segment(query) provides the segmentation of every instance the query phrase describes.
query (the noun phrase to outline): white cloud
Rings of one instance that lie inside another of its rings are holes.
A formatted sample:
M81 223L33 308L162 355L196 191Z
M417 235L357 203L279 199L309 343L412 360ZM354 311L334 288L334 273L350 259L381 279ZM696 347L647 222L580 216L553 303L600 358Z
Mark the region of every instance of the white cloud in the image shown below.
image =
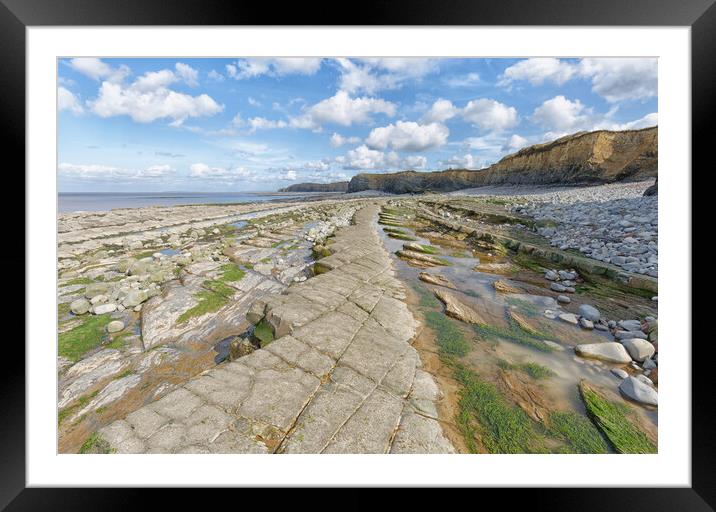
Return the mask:
M383 89L393 89L401 87L403 83L409 80L416 80L427 74L437 70L437 61L433 59L419 58L374 58L354 59L340 58L335 60L338 64L341 74L339 82L339 88L350 93L364 92L368 94L372 94Z
M593 129L620 130L632 130L656 126L658 123L658 113L649 113L641 118L631 121L623 123L603 122L596 125Z
M581 60L579 67L579 75L591 78L592 84L592 91L601 96L610 102L615 102L634 99L644 99L656 96L658 91L658 60L654 58L586 58Z
M439 162L444 168L461 169L466 169L473 170L482 168L482 161L478 158L469 153L462 155L455 155L448 159Z
M291 57L289 58L258 58L240 59L234 64L230 64L226 66L229 76L238 80L260 76L266 74L273 76L280 76L292 74L313 75L319 70L322 58L307 58Z
M427 157L415 155L411 155L404 158L401 163L401 166L410 169L425 169L427 166Z
M348 151L345 157L343 168L351 170L371 170L383 168L385 165L385 154L381 151L369 149L366 145L362 145L352 150Z
M131 72L125 64L117 68L113 68L98 58L74 58L69 61L69 65L75 70L95 80L104 79L111 82L120 82Z
M252 97L248 97L247 100L247 102L251 105L255 107L259 107L262 105L261 102Z
M224 76L220 73L215 70L212 69L208 74L208 78L214 81L219 82L223 81L224 80Z
M450 87L456 87L454 88L465 87L469 87L474 86L480 83L480 74L472 72L467 74L463 75L454 76L445 78L443 82Z
M326 171L330 169L330 161L323 159L325 160L311 161L305 162L302 166L303 168L316 171Z
M165 177L173 173L173 169L168 165L154 165L141 169L131 169L99 164L83 164L61 163L58 166L58 173L62 176L69 178L76 178L84 180L99 181L138 180L142 180Z
M84 110L77 97L71 91L61 86L57 89L57 105L58 111L68 110L76 115L82 114Z
M423 151L445 144L449 135L448 127L438 123L432 123L424 125L413 122L398 121L395 125L391 123L387 126L373 129L366 140L367 147L377 149L385 149L389 147L396 150L416 152Z
M289 169L282 175L277 178L283 180L288 181L296 181L298 177L298 175L296 171L292 169Z
M335 147L339 147L345 144L356 144L360 141L360 137L345 137L337 133L333 133L330 138L330 142L331 146Z
M416 155L412 155L402 158L397 152L393 151L387 153L377 150L371 149L365 145L360 146L347 152L345 156L337 157L335 161L342 164L344 170L364 170L385 171L398 168L409 169L423 169L427 167L427 157Z
M345 126L350 126L355 123L365 123L371 120L371 114L384 114L392 117L396 111L395 105L382 99L366 97L351 98L346 91L339 91L333 96L323 100L307 109L305 114L309 117L303 120L297 119L297 127L319 126L325 123L330 123Z
M191 87L195 87L198 86L198 70L197 70L186 64L179 62L175 64L176 71L179 76L185 83Z
M562 85L571 79L577 72L576 66L565 61L555 58L531 58L521 61L505 69L504 73L500 76L499 85L507 85L514 81L522 80L527 81L533 85L541 85L546 81L550 81L558 85Z
M177 79L173 72L167 69L154 72L147 72L138 78L132 85L134 89L145 92L149 91L153 91L160 88L164 88L176 81Z
M229 77L235 78L238 73L238 67L232 64L227 64L225 67L227 73Z
M400 74L406 76L423 76L437 70L437 61L429 58L413 57L403 57L399 58L391 57L380 57L376 58L364 58L358 59L374 68Z
M258 178L259 174L254 171L241 167L226 168L224 167L213 167L203 163L194 163L190 167L189 177L193 178L210 179L229 183L237 181L254 181Z
M561 132L580 129L583 129L589 121L589 115L591 112L577 99L572 101L560 95L545 101L545 102L535 109L532 115L532 120L543 127L553 131Z
M148 73L129 86L120 83L102 82L97 99L87 103L92 111L101 117L109 117L123 115L127 115L137 122L146 123L165 118L173 119L173 125L179 125L187 118L194 117L211 116L223 110L223 105L220 105L209 96L205 94L193 96L171 90L166 88L169 78L167 74L160 72L155 73Z
M462 115L465 120L471 123L481 130L486 131L502 131L514 127L518 122L517 110L513 107L508 106L495 100L484 98L469 101L463 110Z
M423 117L424 121L429 123L433 122L437 122L441 123L454 117L460 110L454 106L451 101L443 99L437 99Z
M288 123L282 120L271 120L261 117L255 117L248 120L248 124L250 127L250 132L252 133L258 130L275 129L286 128L288 125Z
M509 151L516 151L528 145L528 140L524 137L517 134L513 134L508 140L503 147L504 150Z

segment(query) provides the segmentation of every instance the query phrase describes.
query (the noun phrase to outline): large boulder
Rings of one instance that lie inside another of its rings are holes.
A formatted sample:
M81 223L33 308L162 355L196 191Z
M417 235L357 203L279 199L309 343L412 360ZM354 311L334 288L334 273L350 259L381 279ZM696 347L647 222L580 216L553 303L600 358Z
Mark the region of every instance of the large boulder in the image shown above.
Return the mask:
M90 309L91 305L90 302L83 298L74 300L70 304L70 309L74 314L79 315L87 313Z
M625 364L631 362L632 359L623 345L616 342L606 342L604 343L584 344L575 346L575 352L579 355L583 357L591 358L613 363Z
M123 330L125 326L123 322L120 320L115 320L108 323L107 327L107 331L110 333L115 333Z
M146 290L130 290L127 294L121 303L127 308L134 307L142 303L148 299L148 296Z
M643 362L653 356L655 352L653 345L648 341L638 338L633 338L622 341L622 343L633 359L639 362Z
M113 303L106 303L104 304L100 304L93 307L93 314L99 315L113 312L117 309L117 305Z
M595 322L599 320L601 316L600 312L593 306L586 304L584 304L579 307L579 314L583 317L590 321Z
M84 294L86 298L90 299L97 296L102 295L107 293L110 288L110 284L101 282L93 283L86 286Z
M630 376L622 381L619 386L619 390L628 398L643 404L658 406L658 393L654 388L634 377Z

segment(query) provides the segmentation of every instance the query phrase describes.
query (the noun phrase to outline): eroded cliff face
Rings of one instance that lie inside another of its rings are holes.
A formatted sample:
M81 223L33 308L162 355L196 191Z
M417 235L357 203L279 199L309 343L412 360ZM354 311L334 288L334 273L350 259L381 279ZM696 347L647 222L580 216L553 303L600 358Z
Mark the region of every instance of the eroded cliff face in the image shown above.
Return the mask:
M453 170L423 173L408 171L390 174L360 174L352 178L348 186L348 192L372 189L395 193L413 193L429 191L449 191L489 185L508 184L548 184L605 183L624 180L634 180L657 176L658 166L658 127L653 127L640 130L583 132L563 137L552 142L530 146L508 156L486 169L477 171L463 170Z

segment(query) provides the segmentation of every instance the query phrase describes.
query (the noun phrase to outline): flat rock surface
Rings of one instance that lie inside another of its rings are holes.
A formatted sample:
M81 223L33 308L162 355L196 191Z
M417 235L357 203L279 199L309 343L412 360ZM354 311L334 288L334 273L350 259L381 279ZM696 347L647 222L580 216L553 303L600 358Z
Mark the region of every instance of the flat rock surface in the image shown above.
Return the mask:
M419 369L420 359L410 344L417 324L404 302L405 292L401 283L395 278L390 258L373 227L378 207L371 205L357 211L352 225L335 230L330 256L323 258L325 273L289 287L281 294L264 297L250 307L254 320L266 319L277 338L267 346L233 362L221 364L192 379L170 393L99 430L100 435L117 453L451 453L456 451L443 434L434 403L441 397L431 375ZM133 384L132 378L116 386L118 394Z

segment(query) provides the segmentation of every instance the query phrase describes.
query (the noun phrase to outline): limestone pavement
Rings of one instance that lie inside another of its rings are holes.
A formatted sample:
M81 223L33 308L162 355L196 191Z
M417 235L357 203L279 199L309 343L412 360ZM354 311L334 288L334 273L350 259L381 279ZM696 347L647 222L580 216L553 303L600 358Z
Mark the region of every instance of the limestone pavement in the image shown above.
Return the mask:
M410 344L417 324L406 306L404 288L394 275L390 258L374 229L378 206L370 205L356 212L352 225L338 229L329 247L332 254L320 260L321 275L291 286L281 294L264 297L252 305L247 316L252 323L266 322L277 338L267 346L233 362L221 364L186 382L183 386L100 430L100 435L117 453L451 453L456 451L444 435L436 406L442 395L431 375L422 369L419 354Z

